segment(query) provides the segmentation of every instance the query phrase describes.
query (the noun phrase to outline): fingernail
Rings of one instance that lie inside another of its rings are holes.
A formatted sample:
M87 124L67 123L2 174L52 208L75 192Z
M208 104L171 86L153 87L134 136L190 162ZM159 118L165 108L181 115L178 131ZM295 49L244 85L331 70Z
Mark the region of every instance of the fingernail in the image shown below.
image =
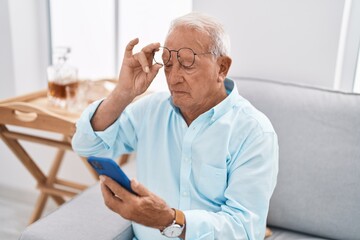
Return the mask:
M103 183L105 179L105 177L101 175L99 177L101 183Z
M145 72L148 73L149 73L150 70L148 66L145 67Z

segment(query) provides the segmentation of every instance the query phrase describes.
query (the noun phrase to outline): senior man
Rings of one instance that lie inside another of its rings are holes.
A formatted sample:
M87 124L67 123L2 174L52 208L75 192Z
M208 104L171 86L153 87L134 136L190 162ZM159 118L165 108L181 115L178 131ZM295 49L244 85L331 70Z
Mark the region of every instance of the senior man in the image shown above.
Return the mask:
M73 139L73 147L80 155L87 156L94 155L115 158L122 154L137 151L137 180L131 180L131 186L136 195L129 192L108 177L101 176L101 188L105 203L111 210L132 221L135 239L166 239L174 237L184 239L264 239L270 197L275 187L278 168L278 148L277 137L269 120L246 100L238 94L235 83L226 77L232 62L229 53L230 41L222 26L215 18L199 13L190 13L174 20L171 25L163 45L156 43L149 44L136 53L132 51L138 43L138 39L131 40L127 45L117 85L113 91L106 99L94 102L83 113L77 124L77 129ZM134 98L145 92L162 67L164 71L170 93L154 93L132 103Z

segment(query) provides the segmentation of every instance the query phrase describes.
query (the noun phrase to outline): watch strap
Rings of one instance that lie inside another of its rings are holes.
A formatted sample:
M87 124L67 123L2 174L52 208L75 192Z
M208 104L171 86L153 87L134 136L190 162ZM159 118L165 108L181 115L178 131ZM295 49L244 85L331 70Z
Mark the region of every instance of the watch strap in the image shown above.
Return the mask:
M181 226L184 226L185 224L185 216L183 212L177 209L173 208L172 208L175 212L175 223Z

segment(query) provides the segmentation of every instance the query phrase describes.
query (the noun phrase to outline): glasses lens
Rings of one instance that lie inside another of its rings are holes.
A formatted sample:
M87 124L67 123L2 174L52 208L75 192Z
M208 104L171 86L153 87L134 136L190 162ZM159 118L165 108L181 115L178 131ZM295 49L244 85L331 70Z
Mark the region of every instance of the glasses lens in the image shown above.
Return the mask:
M160 47L158 51L155 51L154 56L154 62L160 64L164 65L168 63L170 59L170 53L168 49Z
M195 58L194 51L188 48L183 48L178 51L178 59L181 65L185 67L189 67L193 65Z

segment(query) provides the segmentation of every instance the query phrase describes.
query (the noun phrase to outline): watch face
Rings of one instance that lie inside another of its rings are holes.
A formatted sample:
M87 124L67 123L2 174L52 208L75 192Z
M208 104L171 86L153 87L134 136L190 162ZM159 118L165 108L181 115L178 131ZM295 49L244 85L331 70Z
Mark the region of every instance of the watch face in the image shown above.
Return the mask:
M167 237L176 237L180 236L183 230L183 227L177 224L174 224L164 229L162 233L164 235Z

